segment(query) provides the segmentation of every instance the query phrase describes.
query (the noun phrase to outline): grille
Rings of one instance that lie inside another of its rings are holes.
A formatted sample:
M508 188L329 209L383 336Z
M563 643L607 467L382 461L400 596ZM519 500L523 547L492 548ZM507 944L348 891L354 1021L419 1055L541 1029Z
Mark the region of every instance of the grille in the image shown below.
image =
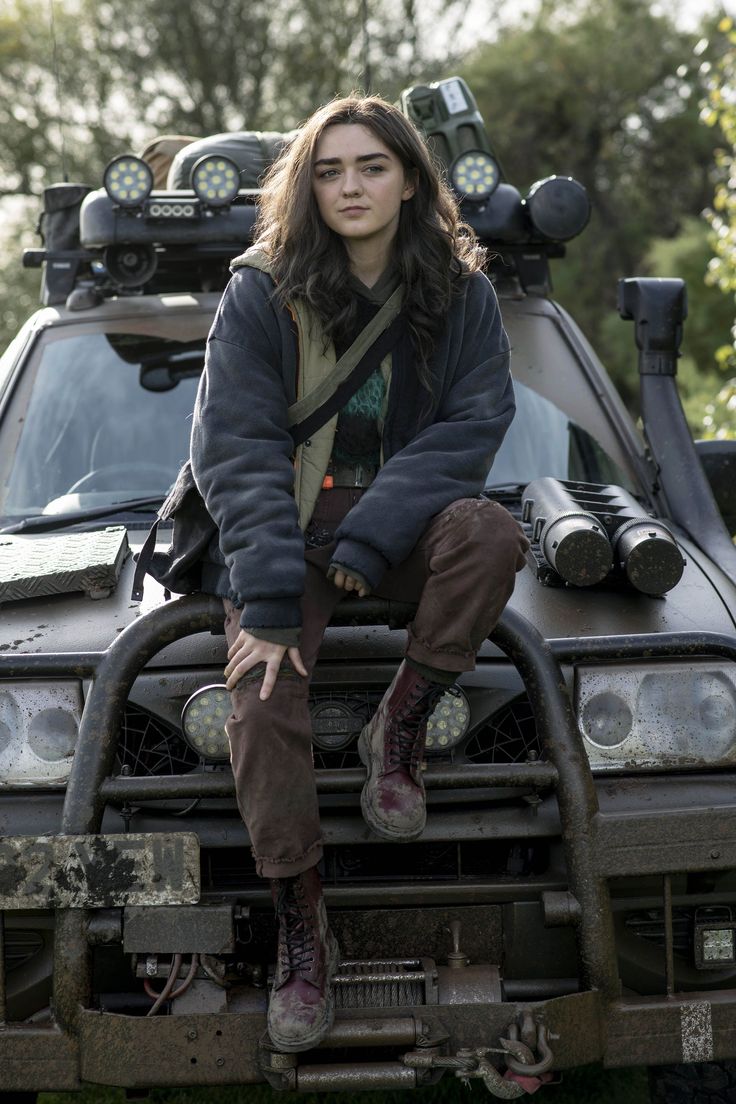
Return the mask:
M361 766L357 748L357 737L373 715L383 695L383 690L316 692L309 701L315 735L314 762L316 769L347 769ZM134 776L167 776L189 773L199 765L199 758L183 739L179 728L129 702L126 707L118 750L119 763ZM541 757L541 747L529 699L521 695L496 713L468 739L461 753L470 763L518 763ZM432 755L432 762L450 761L455 757L450 753L445 756Z
M648 909L628 914L624 920L628 930L643 940L661 947L665 947L665 936L664 913L662 909ZM689 958L693 951L694 910L685 908L673 908L673 945L674 953Z
M399 849L367 844L325 847L323 883L330 886L421 883L465 883L505 877L526 877L546 873L549 863L549 847L545 841L536 841L532 844L491 840L403 844ZM254 860L246 848L217 849L201 848L202 886L207 891L242 891L263 885L256 874Z
M23 966L44 948L44 940L42 934L38 931L7 928L5 932L5 965L8 973Z
M543 758L541 746L531 705L527 696L520 696L492 716L486 724L467 741L464 750L466 761L478 763L518 763Z
M146 776L168 776L190 773L199 763L199 757L189 747L183 739L178 728L155 716L144 709L128 702L124 714L121 735L118 746L118 759L121 767L127 767L130 774L137 777Z

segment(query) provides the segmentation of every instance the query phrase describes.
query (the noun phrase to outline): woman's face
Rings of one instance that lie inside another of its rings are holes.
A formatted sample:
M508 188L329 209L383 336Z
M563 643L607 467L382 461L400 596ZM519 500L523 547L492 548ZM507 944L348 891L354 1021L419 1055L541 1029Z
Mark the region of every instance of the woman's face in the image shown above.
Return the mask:
M407 179L401 160L371 130L359 124L334 124L324 130L317 144L313 164L312 187L320 214L326 225L342 237L349 249L351 243L370 242L378 248L388 248L396 235L402 202L414 195L415 185Z

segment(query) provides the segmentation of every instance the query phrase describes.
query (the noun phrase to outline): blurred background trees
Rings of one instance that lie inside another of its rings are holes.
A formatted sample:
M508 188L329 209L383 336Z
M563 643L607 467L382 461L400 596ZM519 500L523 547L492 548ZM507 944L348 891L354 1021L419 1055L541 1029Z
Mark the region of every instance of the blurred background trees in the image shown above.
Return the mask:
M470 84L507 177L523 190L535 180L555 172L576 176L588 190L594 208L590 226L553 268L556 296L578 319L633 409L636 402L636 359L632 336L615 312L616 281L632 274L681 275L688 281L690 308L679 379L691 425L698 434L728 429L728 401L715 398L736 370L732 328L736 287L736 71L734 31L723 12L707 17L698 28L684 30L674 8L638 0L531 0L521 16L487 0L336 0L125 0L5 0L0 16L0 349L34 306L38 274L19 269L20 246L35 246L33 229L44 185L66 179L96 183L111 155L142 145L157 133L176 132L198 136L227 129L291 129L319 103L335 94L368 87L394 100L404 86L460 73Z

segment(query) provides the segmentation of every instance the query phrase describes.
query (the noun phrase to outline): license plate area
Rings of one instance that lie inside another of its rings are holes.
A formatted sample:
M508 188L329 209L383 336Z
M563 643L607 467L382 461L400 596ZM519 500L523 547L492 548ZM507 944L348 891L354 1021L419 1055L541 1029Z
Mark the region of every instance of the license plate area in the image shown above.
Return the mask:
M0 909L59 908L92 908L134 905L168 905L197 903L200 893L199 840L195 833L86 835L0 838Z

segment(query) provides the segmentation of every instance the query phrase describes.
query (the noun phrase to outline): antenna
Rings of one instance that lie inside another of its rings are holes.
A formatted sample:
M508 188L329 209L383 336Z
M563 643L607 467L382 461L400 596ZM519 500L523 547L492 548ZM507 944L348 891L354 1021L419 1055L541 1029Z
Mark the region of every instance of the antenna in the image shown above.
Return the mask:
M370 62L370 40L368 26L368 0L361 0L361 14L363 38L363 71L365 92L370 93L372 89L372 78Z
M59 136L60 140L60 153L62 177L64 182L69 182L66 159L65 134L62 116L62 106L61 85L54 11L54 0L49 0L49 18L52 43L52 55L56 92Z

